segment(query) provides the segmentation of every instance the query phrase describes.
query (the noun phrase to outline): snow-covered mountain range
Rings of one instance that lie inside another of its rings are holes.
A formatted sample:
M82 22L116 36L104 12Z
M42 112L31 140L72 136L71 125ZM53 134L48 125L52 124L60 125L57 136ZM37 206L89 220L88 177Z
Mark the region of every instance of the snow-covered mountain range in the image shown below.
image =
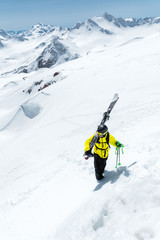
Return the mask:
M68 61L73 60L97 48L102 46L102 44L109 44L112 35L117 34L122 31L126 28L155 24L160 22L160 18L147 18L141 19L129 18L131 19L116 18L111 15L104 13L102 17L94 17L85 21L81 23L77 23L73 28L63 29L60 27L54 27L50 25L39 24L34 26L28 31L10 32L5 32L4 30L0 30L0 46L2 54L3 54L2 48L13 49L8 51L7 61L11 60L12 64L9 66L8 71L4 69L4 73L22 73L20 72L28 73L36 70L40 68L49 67ZM13 60L12 53L14 50L14 56L20 57L18 64L13 65ZM90 41L91 43L90 47L87 45ZM87 35L87 41L84 41ZM25 59L22 57L25 55ZM28 59L26 55L29 55Z
M33 27L30 31L10 32L0 31L0 196L0 239L7 240L101 240L159 240L160 232L159 218L160 214L160 198L159 187L160 181L159 168L160 158L159 154L160 148L159 134L160 104L160 27L159 18L129 19L116 18L106 13L101 17L94 17L67 29L40 24ZM94 133L115 92L120 96L107 124L110 132L114 137L125 145L124 153L121 157L121 166L115 170L116 159L114 146L110 150L104 180L97 182L95 178L93 158L86 161L83 157L85 140Z

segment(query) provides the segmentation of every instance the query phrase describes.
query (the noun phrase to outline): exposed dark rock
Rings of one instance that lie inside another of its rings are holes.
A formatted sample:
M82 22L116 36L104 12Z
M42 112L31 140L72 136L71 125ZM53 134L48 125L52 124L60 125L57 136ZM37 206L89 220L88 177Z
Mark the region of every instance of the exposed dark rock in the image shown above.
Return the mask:
M23 73L27 73L28 72L27 69L23 69L22 71Z
M37 90L39 91L44 90L42 89L46 88L52 84L53 84L53 82L49 82L45 84L44 83L44 87L43 85L40 89Z
M27 92L28 93L30 94L32 91L32 89L28 89Z
M59 72L55 72L53 75L53 77L55 77L60 74Z
M58 37L57 37L55 38L54 38L52 43L47 46L43 51L40 56L36 59L38 68L49 68L57 63L58 59L63 55L67 54L67 50L65 46L61 43ZM72 54L71 55L68 51L68 56L66 56L65 61L67 61L71 58Z
M106 12L103 14L103 17L110 22L114 21L116 19L114 17Z
M42 80L38 81L34 83L35 86L39 85L44 81Z
M45 46L46 44L47 43L43 42L34 49L38 49Z
M90 26L94 27L96 27L94 26L99 27L99 26L96 22L91 19L89 19L88 18L87 23L89 23Z
M39 80L41 81L36 81L36 82L32 84L33 85L28 88L28 89L22 91L28 93L29 94L33 91L35 87L41 85L43 81L44 80Z
M45 48L41 55L38 57L36 61L38 62L38 68L49 68L56 63L58 59L58 54L56 50L55 52L54 46L55 45L51 44L46 48ZM49 57L47 60L46 55L49 55Z

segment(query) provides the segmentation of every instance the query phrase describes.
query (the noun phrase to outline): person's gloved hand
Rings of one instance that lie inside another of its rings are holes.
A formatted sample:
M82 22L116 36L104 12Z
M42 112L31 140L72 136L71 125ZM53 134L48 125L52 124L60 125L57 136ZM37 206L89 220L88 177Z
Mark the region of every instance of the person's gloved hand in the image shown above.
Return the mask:
M91 149L87 151L85 151L84 156L84 157L87 161L89 157L93 156L92 151L91 153Z
M125 147L124 146L124 145L118 141L116 143L117 148Z
M91 149L87 151L85 151L85 155L87 155L91 154Z

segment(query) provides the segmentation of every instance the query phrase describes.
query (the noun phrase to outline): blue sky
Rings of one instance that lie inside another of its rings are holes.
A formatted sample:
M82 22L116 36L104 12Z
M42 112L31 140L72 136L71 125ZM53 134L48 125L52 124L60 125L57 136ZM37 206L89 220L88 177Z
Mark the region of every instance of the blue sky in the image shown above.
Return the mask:
M137 17L137 18L149 16L154 16L152 17L160 16L160 0L136 0L132 1L126 0L78 0L80 1L72 0L13 0L0 0L0 29L9 30L14 30L29 29L33 25L39 23L50 24L55 26L59 26L66 27L74 26L76 22L85 20L88 18L95 16L100 16L106 11L116 17Z

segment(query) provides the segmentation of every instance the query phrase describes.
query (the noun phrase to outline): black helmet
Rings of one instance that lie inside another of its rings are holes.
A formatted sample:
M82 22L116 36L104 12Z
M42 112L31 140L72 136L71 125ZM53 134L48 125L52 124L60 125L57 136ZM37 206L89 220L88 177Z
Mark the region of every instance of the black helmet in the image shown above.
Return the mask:
M105 125L102 124L98 126L97 131L97 132L102 133L102 134L107 132L108 131L108 127Z

